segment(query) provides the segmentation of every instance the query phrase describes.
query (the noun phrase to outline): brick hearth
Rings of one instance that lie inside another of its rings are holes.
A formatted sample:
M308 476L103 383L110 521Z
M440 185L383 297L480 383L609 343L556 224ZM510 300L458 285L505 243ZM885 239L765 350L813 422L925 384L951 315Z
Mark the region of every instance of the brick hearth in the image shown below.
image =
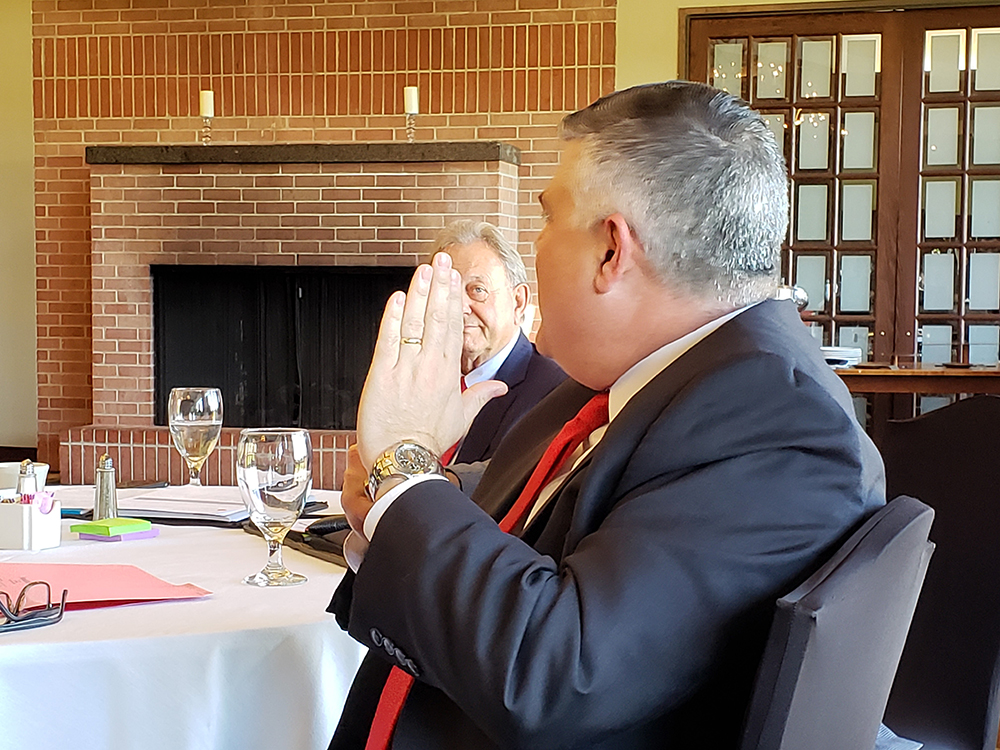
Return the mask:
M106 449L116 461L120 482L182 481L182 466L165 427L154 425L152 303L149 264L258 265L417 265L437 231L454 218L475 218L494 222L516 240L518 205L517 150L500 143L440 144L380 144L374 158L396 157L399 161L342 161L359 157L359 145L334 145L230 147L104 148L89 154L91 169L93 356L93 424L69 429L59 444L63 483L92 482L96 457ZM314 486L339 488L351 432L314 431ZM233 458L238 430L227 430L205 468L203 481L214 484L233 484ZM494 156L478 161L458 161L471 146ZM219 160L230 163L135 163L154 159L162 161ZM310 163L282 161L304 157L305 149L321 162ZM235 163L231 160L261 160L273 163ZM442 161L410 161L434 156Z

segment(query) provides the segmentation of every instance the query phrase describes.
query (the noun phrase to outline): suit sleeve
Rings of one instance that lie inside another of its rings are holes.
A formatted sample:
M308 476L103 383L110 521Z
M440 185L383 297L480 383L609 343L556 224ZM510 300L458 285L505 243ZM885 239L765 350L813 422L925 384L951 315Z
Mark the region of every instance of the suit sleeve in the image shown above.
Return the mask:
M355 582L349 631L362 642L373 645L373 633L390 638L413 661L420 679L442 690L501 746L545 748L554 742L568 746L651 720L688 699L737 645L748 640L762 648L774 599L791 587L863 516L874 486L863 463L852 419L820 386L800 379L780 362L765 356L713 375L683 392L643 432L616 475L610 496L588 497L603 456L628 439L615 437L613 424L585 470L574 475L559 492L592 510L588 527L559 563L499 529L495 522L454 487L430 482L406 492L385 515Z

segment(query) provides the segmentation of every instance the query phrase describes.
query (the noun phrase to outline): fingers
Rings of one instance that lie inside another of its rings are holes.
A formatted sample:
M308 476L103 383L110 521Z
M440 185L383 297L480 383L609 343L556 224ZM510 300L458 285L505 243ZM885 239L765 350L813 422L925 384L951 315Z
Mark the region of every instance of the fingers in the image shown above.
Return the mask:
M394 367L398 359L400 344L400 327L404 308L405 296L402 292L396 292L391 295L386 304L381 321L371 365L370 373L381 367Z
M434 256L432 263L433 277L429 292L424 321L423 339L425 347L435 352L441 351L447 360L456 357L460 351L462 310L461 278L452 268L450 256L445 253L439 253Z
M436 350L443 350L446 358L451 359L455 348L460 352L462 308L461 277L451 269L451 257L446 252L434 255L431 266L421 264L415 272L405 296L396 293L390 297L383 314L372 364L372 370L376 365L393 367L400 358L417 354L424 346Z
M424 337L425 316L434 273L431 267L422 264L417 269L412 278L407 294L400 326L401 340L420 340ZM405 351L419 352L420 345L403 343L401 353Z
M462 395L462 402L464 415L467 426L471 424L482 408L492 399L504 395L508 389L507 383L497 380L489 380L470 386Z

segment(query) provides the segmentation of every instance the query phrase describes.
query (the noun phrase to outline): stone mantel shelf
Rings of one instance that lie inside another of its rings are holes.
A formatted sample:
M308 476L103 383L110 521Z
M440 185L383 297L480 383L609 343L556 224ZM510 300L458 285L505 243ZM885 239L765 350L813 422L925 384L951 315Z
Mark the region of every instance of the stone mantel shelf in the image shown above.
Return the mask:
M510 144L498 141L455 141L451 142L383 143L332 143L217 145L186 144L182 145L91 146L86 148L86 161L90 164L229 164L309 163L390 163L413 162L486 162L497 161L521 165L521 150Z

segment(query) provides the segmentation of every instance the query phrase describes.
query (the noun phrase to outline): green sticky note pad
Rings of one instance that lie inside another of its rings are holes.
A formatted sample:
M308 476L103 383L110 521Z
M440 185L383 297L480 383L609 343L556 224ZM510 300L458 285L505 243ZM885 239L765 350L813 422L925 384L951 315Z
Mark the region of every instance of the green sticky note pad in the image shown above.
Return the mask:
M103 520L74 524L69 527L71 532L91 534L105 536L114 536L143 531L152 528L151 522L143 519L121 518L112 518Z

